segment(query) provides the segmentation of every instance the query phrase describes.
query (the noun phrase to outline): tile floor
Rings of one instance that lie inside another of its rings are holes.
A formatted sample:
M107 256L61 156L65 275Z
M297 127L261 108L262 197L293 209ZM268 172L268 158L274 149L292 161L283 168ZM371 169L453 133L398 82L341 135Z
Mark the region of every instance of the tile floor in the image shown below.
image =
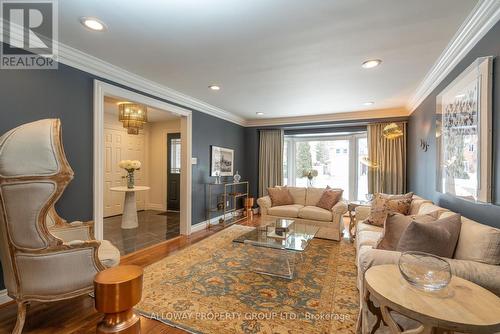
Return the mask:
M172 238L178 236L180 232L180 214L177 212L165 212L153 210L138 211L139 227L134 229L123 229L120 227L121 223L121 215L110 217L104 219L104 239L108 240L112 243L119 249L122 256Z

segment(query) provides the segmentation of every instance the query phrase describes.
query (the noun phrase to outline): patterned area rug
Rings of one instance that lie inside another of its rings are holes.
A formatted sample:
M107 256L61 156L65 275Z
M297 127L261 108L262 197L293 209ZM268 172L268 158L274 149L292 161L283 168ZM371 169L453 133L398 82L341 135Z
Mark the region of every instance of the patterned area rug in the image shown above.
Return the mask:
M356 268L354 264L354 246L347 242L338 242L321 239L313 239L305 252L301 261L296 267L295 277L290 280L254 273L249 269L251 260L256 258L258 254L253 247L241 244L233 244L232 239L252 229L244 226L234 225L181 251L145 268L143 298L137 309L141 313L152 318L193 333L289 333L354 333L357 316L359 299L356 287Z

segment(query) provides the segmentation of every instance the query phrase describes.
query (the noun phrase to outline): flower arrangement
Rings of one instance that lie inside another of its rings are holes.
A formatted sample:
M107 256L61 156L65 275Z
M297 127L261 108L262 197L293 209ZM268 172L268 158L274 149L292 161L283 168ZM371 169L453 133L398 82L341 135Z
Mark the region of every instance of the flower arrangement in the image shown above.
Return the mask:
M140 169L141 167L141 162L137 160L121 160L118 165L121 168L126 170L127 171L127 175L123 177L127 179L127 188L132 189L134 188L135 182L134 177L134 173L135 171Z
M318 171L313 169L309 169L311 170L304 170L302 176L302 177L306 177L308 180L308 187L312 187L313 185L313 178L318 176Z

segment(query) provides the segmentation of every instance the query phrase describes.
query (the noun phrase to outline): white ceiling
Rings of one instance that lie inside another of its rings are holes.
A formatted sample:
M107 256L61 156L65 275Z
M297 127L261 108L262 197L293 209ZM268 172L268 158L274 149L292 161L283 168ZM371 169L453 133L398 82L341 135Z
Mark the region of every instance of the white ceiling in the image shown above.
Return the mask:
M148 123L162 122L181 118L178 115L169 111L162 110L147 106L147 113ZM118 108L117 103L121 102L128 101L128 100L116 98L114 97L105 96L104 101L104 112L118 116Z
M288 117L368 110L378 110L404 107L419 84L475 5L478 0L424 0L412 1L390 0L166 0L99 0L71 1L59 1L59 37L61 42L156 82L247 119L257 118L256 112L265 112L263 118ZM79 21L80 16L96 16L109 26L106 32L92 32L82 27ZM372 58L383 59L382 65L374 69L364 71L360 66L363 61ZM218 92L210 91L207 86L214 83L223 88ZM364 107L362 102L375 101L374 106Z

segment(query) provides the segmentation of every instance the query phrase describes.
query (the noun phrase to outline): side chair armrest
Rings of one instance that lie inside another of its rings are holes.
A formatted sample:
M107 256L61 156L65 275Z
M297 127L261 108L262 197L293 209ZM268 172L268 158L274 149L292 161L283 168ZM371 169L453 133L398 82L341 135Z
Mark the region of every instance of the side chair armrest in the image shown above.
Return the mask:
M265 196L260 198L259 199L258 197L257 202L260 208L260 211L261 215L266 215L268 210L268 209L272 207L272 202L270 197L269 196Z
M334 214L338 214L342 215L346 213L348 209L347 204L344 200L341 200L335 204L332 208L331 210Z
M371 208L370 206L358 206L355 208L355 212L356 222L358 223L366 219L370 216Z
M52 234L58 238L66 242L73 240L95 240L94 235L94 224L92 221L88 222L74 221L76 222L69 223L59 224L49 229Z

